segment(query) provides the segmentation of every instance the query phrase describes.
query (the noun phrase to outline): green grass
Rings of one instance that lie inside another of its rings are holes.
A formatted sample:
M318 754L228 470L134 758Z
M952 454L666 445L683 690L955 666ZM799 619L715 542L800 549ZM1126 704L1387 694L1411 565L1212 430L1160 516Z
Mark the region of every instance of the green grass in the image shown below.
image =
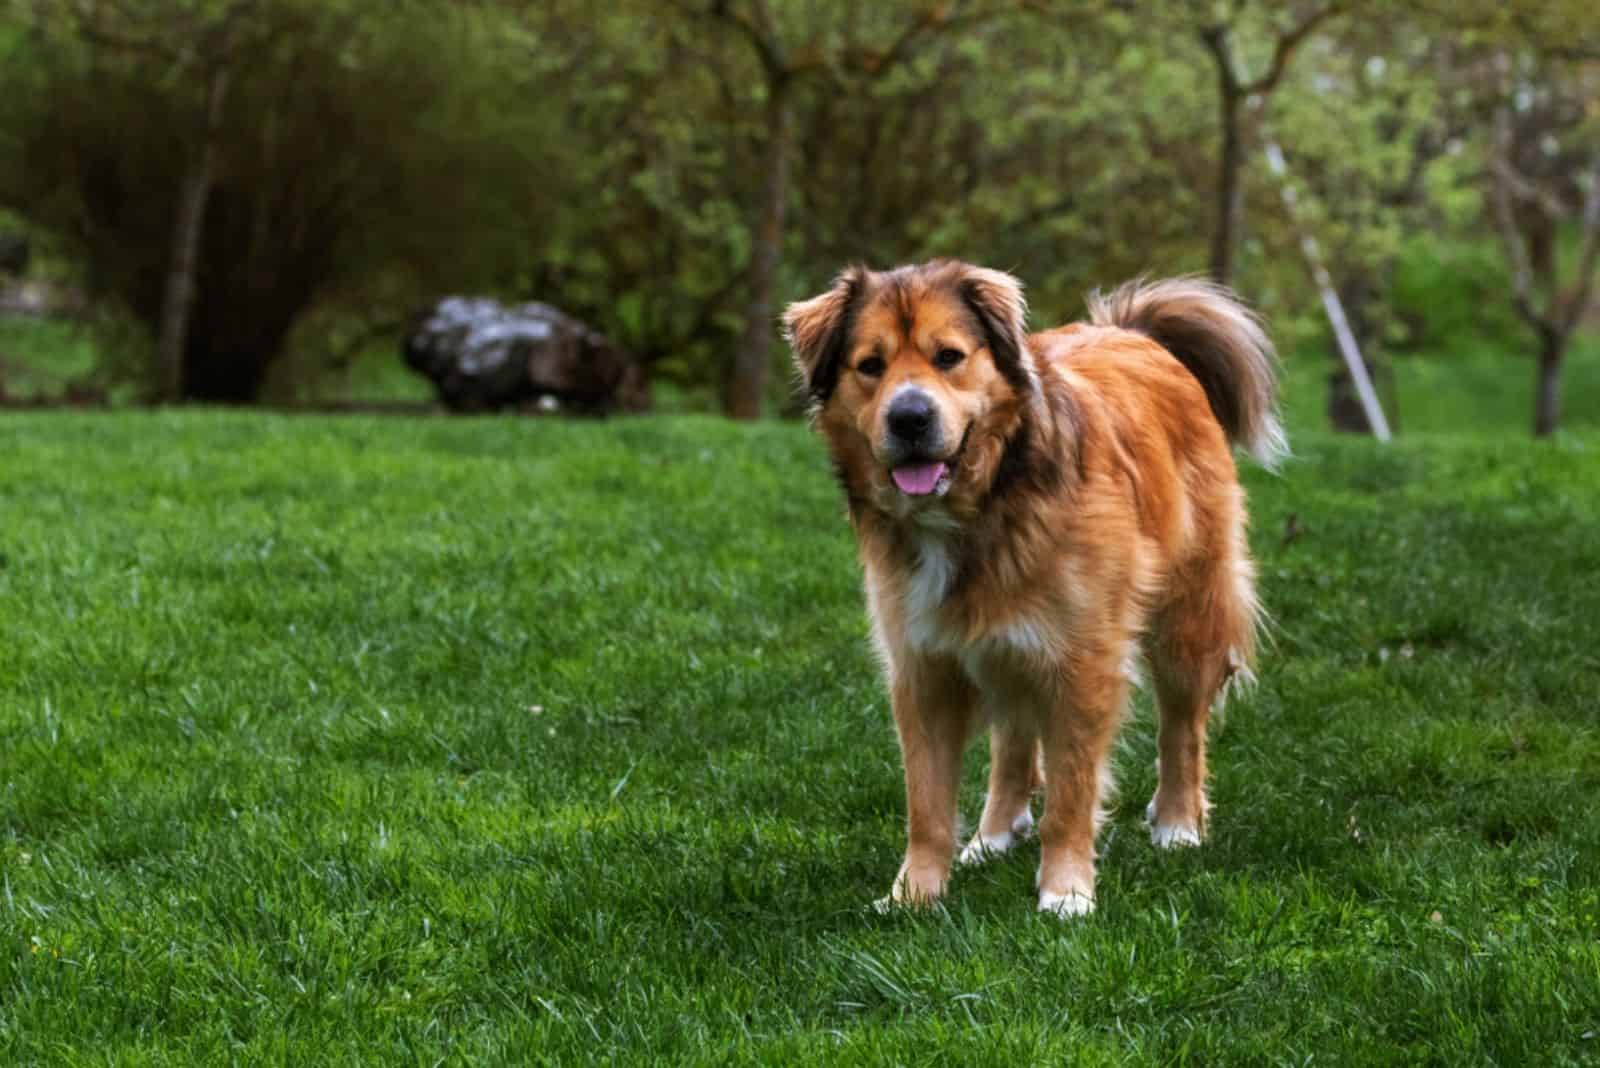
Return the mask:
M1158 855L1139 821L1154 781L1149 699L1141 694L1118 762L1122 801L1103 838L1099 914L1067 925L1033 911L1033 849L955 879L946 909L880 918L863 907L886 889L902 847L898 756L866 638L851 541L817 444L798 426L740 428L705 419L609 421L335 418L192 412L5 416L0 430L0 1064L703 1062L708 1063L1577 1063L1600 1056L1600 652L1600 437L1572 434L1544 443L1414 437L1394 448L1306 435L1283 478L1248 472L1265 599L1277 618L1259 689L1215 730L1213 838L1202 851ZM970 757L962 809L975 818L986 759Z

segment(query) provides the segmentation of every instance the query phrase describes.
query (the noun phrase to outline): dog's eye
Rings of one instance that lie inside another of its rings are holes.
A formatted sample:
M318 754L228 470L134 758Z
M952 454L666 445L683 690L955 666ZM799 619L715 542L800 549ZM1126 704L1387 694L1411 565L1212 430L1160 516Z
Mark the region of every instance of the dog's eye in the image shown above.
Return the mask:
M941 370L949 370L960 364L965 359L965 354L958 350L951 348L942 348L935 355L933 361L934 365Z
M882 375L885 369L885 362L881 357L869 356L859 362L856 366L857 372L865 376L876 377Z

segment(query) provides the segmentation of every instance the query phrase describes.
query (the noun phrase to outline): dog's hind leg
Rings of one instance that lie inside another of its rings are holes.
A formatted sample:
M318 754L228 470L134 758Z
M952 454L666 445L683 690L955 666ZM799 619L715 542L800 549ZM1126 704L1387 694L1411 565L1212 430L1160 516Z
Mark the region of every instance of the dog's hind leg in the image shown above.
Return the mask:
M1206 748L1208 719L1213 705L1236 673L1249 670L1257 613L1250 562L1241 556L1219 560L1204 577L1160 613L1152 632L1149 653L1160 711L1157 791L1146 811L1154 844L1163 848L1199 845L1205 835L1209 804L1206 795Z
M1206 798L1206 732L1211 700L1209 688L1191 676L1187 678L1157 669L1156 686L1160 708L1158 744L1158 788L1146 811L1154 844L1163 848L1200 845L1203 837L1209 804Z
M964 865L976 864L1006 853L1033 831L1034 821L1030 806L1033 793L1040 786L1039 751L1036 733L997 719L991 727L991 761L988 791L977 831L958 857L958 863Z

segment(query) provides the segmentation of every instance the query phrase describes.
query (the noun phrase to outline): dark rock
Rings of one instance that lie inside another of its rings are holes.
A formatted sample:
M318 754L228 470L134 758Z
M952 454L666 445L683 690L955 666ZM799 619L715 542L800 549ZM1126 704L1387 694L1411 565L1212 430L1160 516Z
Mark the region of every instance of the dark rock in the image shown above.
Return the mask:
M447 297L428 309L403 344L405 363L434 382L441 402L454 411L489 411L515 406L547 411L567 409L590 414L647 407L641 368L628 353L583 323L544 303L507 306L487 298Z

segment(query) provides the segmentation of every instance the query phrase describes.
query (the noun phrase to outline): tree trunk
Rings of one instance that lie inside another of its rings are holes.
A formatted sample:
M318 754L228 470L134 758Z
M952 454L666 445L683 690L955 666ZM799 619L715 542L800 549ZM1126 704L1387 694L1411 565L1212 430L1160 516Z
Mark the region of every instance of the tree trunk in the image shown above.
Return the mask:
M1225 86L1221 96L1222 145L1219 163L1216 217L1210 252L1210 273L1214 280L1225 285L1231 285L1234 269L1235 252L1242 226L1244 205L1243 198L1242 167L1244 155L1240 113L1243 98Z
M1535 407L1534 433L1537 438L1551 435L1558 427L1560 419L1560 375L1567 339L1557 331L1547 328L1541 331L1541 337Z
M748 302L745 328L735 355L728 397L728 413L737 419L753 420L760 417L775 328L773 294L784 238L789 162L793 128L788 75L769 80L767 110L769 137L765 162L764 184L755 227L748 277Z
M207 93L207 110L201 146L184 177L179 194L170 262L164 290L157 350L159 374L159 399L170 404L185 397L184 355L196 288L196 275L206 210L214 181L216 145L221 130L223 110L230 74L226 64L212 70Z
M259 402L274 358L282 346L281 340L259 342L259 351L253 345L250 351L233 350L220 355L202 338L190 346L185 377L185 398L198 403L214 405L253 405Z

